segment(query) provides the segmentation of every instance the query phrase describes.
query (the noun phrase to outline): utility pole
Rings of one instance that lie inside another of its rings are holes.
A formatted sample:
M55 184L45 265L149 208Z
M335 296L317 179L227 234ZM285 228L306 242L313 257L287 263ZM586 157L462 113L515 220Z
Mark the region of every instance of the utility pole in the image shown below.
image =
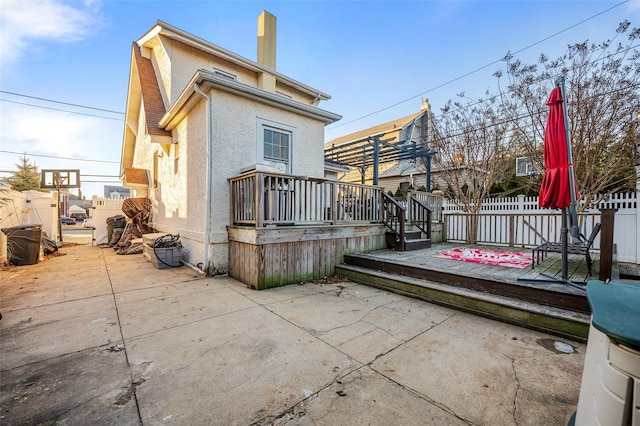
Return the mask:
M60 212L60 199L61 183L61 179L60 174L57 170L53 172L54 182L56 186L57 193L58 219L58 224L57 222L59 240L62 244L63 240L62 229L62 224Z

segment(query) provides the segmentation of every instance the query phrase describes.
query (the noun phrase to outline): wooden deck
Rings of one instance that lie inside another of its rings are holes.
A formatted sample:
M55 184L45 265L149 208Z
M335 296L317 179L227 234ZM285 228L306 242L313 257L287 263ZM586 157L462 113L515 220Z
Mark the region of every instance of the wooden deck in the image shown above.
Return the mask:
M552 282L554 277L561 282L561 254L549 253L541 263L534 267L514 268L473 263L433 257L438 254L456 247L468 247L507 251L517 251L531 254L531 249L512 249L505 247L468 245L439 243L430 248L408 252L398 252L391 250L382 250L361 254L345 255L345 263L336 268L336 272L362 283L469 311L482 315L578 340L586 340L590 318L590 310L584 291L571 285ZM592 250L593 264L593 278L588 275L584 256L569 255L569 280L578 283L585 283L598 277L599 265L599 253Z

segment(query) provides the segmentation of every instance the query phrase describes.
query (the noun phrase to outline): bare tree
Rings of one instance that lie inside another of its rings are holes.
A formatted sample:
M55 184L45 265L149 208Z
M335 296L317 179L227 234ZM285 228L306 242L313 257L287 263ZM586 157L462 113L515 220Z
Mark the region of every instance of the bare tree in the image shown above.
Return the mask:
M564 75L566 79L566 93L574 167L579 194L586 207L610 193L636 189L634 168L635 152L639 134L638 117L640 110L640 53L636 48L640 39L640 29L631 27L627 20L620 24L613 39L600 44L591 44L587 41L569 46L566 53L553 61L541 54L537 65L530 65L514 59L510 54L506 55L509 101L505 111L509 111L514 128L518 135L519 146L513 149L532 158L537 170L544 171L542 152L547 109L545 104L557 78ZM499 78L503 75L500 71L493 75Z
M462 92L458 97L467 101L448 102L442 110L442 114L436 119L434 144L438 153L436 160L439 169L438 177L446 183L446 188L442 188L446 196L456 201L464 211L474 213L480 212L483 199L487 196L493 183L503 181L508 174L512 160L509 155L511 125L508 120L502 95L476 100L465 98Z

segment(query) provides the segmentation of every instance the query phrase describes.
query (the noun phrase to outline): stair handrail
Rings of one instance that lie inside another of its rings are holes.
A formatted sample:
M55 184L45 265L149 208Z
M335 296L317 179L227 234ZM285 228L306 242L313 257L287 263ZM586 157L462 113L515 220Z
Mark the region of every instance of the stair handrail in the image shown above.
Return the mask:
M404 207L397 201L387 193L381 192L382 196L382 222L391 232L395 234L396 242L399 243L398 251L404 251L405 243L405 226L406 208Z
M412 195L410 195L408 203L408 207L410 211L410 215L412 223L425 234L427 239L431 239L431 232L432 210Z

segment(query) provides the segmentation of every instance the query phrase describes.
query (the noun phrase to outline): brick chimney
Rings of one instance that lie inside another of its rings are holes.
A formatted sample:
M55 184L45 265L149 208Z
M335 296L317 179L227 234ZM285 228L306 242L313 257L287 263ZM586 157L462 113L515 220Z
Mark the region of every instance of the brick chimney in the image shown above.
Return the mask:
M265 10L258 17L257 57L257 63L275 71L276 67L276 17ZM258 87L269 92L275 93L275 76L269 73L262 72L258 76Z

